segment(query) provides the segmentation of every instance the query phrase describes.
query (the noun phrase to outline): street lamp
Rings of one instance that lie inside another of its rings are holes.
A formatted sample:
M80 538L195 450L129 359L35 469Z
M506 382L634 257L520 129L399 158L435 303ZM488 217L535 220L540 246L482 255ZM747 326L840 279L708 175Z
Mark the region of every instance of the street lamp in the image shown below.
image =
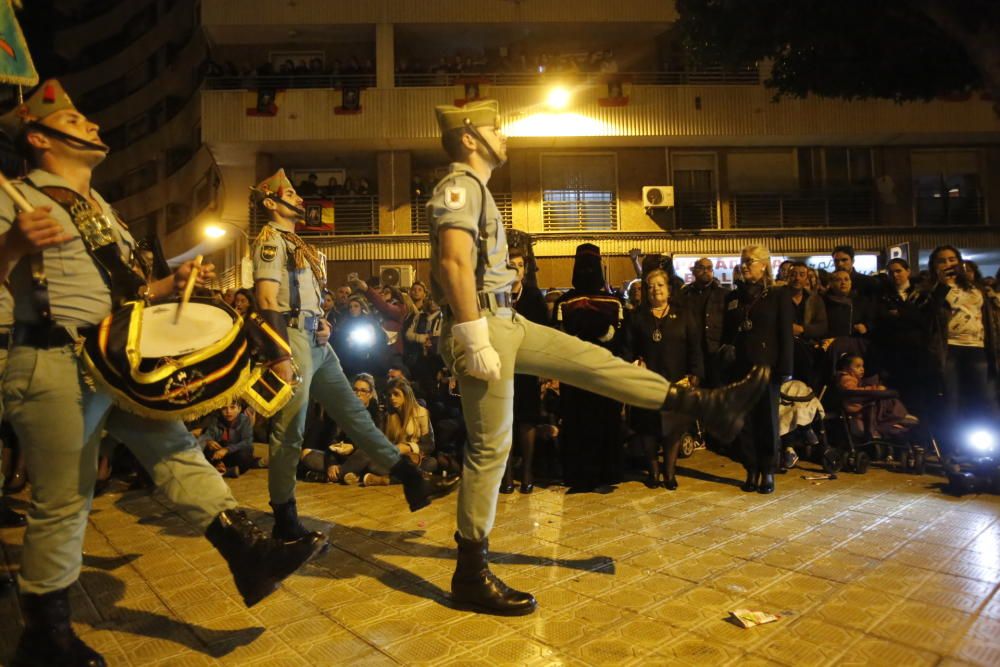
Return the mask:
M222 220L216 220L205 225L203 229L204 236L209 239L219 239L225 237L228 233L226 227L230 227L240 232L246 240L249 246L250 241L249 234L243 227L233 222Z
M249 286L253 284L252 275L252 263L250 257L250 248L251 240L247 231L241 225L225 220L213 220L204 226L202 232L205 237L211 241L222 239L228 234L228 228L234 229L242 235L245 241L242 256L239 262L238 286Z

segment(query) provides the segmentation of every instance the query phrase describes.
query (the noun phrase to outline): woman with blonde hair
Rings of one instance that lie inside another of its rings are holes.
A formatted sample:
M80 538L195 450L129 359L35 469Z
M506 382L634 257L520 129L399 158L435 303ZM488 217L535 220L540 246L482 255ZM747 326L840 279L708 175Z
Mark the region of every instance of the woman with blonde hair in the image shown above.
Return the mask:
M434 437L428 410L418 403L410 384L405 378L392 378L387 385L387 415L384 430L387 439L395 444L403 455L409 457L415 465L420 465L421 461L434 451ZM391 483L389 477L375 472L369 472L363 476L362 481L365 486L384 485Z
M792 377L794 343L793 334L794 308L790 290L784 286L775 285L771 275L771 258L767 248L755 244L742 250L739 270L742 279L727 297L722 339L723 344L731 347L728 377L740 377L754 365L766 366L771 369L771 384L747 415L738 439L747 476L742 488L745 492L773 493L774 477L778 464L779 445L778 404L781 384Z

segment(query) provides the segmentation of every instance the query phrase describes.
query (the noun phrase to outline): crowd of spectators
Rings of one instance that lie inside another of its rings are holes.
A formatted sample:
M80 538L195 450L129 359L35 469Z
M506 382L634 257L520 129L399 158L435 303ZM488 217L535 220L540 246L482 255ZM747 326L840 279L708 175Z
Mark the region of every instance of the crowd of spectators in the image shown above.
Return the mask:
M397 61L395 70L397 75L418 74L444 74L459 75L520 73L524 74L535 73L539 74L552 73L618 73L618 64L611 50L579 53L555 54L546 53L511 55L490 54L441 56L436 62L426 61L416 58L401 58Z
M935 249L925 270L913 271L905 259L892 259L878 276L863 275L854 270L854 249L842 245L832 252L835 271L816 270L797 260L781 264L757 292L744 284L734 291L715 280L713 262L705 257L691 265L693 280L685 285L676 276L669 256L632 254L639 277L616 292L598 272L596 281L574 270L574 290L538 289L524 252L512 247L512 262L522 279L515 285L515 308L534 321L560 327L675 381L715 387L736 377L747 363L771 363L776 378L801 381L818 395L825 386L850 392L894 390L866 427L876 433L906 432L921 422L930 424L946 453L960 444L956 426L998 416L997 361L1000 356L1000 302L994 277L983 279L977 267L949 245ZM421 280L404 289L352 276L350 281L326 291L322 307L332 328L331 343L358 397L390 440L426 472L459 475L465 436L459 387L438 352L443 313ZM614 404L546 378L516 376L514 446L501 491L531 493L536 479L565 484L574 492L609 492L624 479L643 478L650 487L677 488L676 466L680 441L700 437L696 424ZM370 485L390 484L389 471L378 468L317 405L310 410L299 474L307 481ZM268 423L244 406L231 405L193 425L209 459L223 475L236 476L258 465L251 442L267 443ZM748 462L768 455L758 445L778 438L766 404L752 413L742 437L734 443L709 443ZM568 307L582 297L590 300L588 308L609 313L596 328L582 323ZM253 290L228 290L222 298L244 316L255 308ZM780 450L775 467L783 470L797 463L791 447ZM773 489L773 482L748 476L747 487ZM855 420L865 415L847 400L843 408ZM743 263L764 267L765 260L751 253ZM754 345L769 352L755 361ZM788 321L787 337L778 330Z
M374 193L370 182L367 177L347 175L342 182L335 176L329 176L325 184L320 182L319 176L315 173L309 173L296 187L297 193L306 199L320 197L353 196L367 196Z
M276 62L270 60L256 63L243 62L237 63L231 60L220 62L210 58L206 60L203 66L204 76L208 78L241 78L247 87L254 87L254 80L259 77L266 79L267 87L311 87L316 85L316 79L321 78L328 83L333 80L333 88L342 85L374 86L375 69L373 59L365 57L351 56L345 59L335 58L328 62L322 58L314 56L303 57L288 57Z

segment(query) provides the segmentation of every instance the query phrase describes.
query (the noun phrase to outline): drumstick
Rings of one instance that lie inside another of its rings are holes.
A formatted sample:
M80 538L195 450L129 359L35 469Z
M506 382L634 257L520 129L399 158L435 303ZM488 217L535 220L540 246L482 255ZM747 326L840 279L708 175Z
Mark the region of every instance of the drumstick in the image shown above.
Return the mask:
M13 201L20 210L26 213L30 213L34 211L32 206L16 188L0 173L0 187Z
M195 259L183 294L181 300L178 305L175 315L174 324L179 322L180 317L183 306L190 300L202 264L203 256L199 254Z

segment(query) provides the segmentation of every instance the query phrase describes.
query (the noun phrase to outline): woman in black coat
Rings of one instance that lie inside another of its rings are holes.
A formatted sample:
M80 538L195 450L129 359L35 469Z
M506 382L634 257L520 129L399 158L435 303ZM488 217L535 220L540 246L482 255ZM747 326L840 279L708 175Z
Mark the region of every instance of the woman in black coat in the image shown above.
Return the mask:
M547 420L542 416L541 391L538 377L515 373L514 382L514 443L508 458L504 477L499 492L507 494L512 493L514 488L512 460L515 448L521 453L521 476L520 493L529 495L533 490L533 468L535 444L537 435L536 428ZM516 237L522 243L509 247L509 262L517 271L517 280L512 286L512 296L514 300L514 310L525 319L538 324L547 324L549 320L545 299L537 285L535 274L534 256L522 249L525 243L530 250L530 236L525 242L526 233Z
M743 281L728 295L723 330L723 343L733 346L733 359L728 375L733 378L743 377L755 365L771 367L771 385L747 415L739 440L747 478L741 488L748 492L772 493L779 452L778 402L781 383L791 378L793 370L794 343L792 327L795 310L787 287L774 286L770 276L770 252L762 246L750 246L742 251L740 269Z
M649 273L645 279L646 299L629 320L624 357L659 374L672 383L685 380L696 385L704 376L704 365L701 344L700 328L692 315L684 309L679 301L671 300L669 275L660 268ZM675 468L681 437L692 421L688 418L673 414L665 416L659 411L631 408L631 426L642 440L643 450L648 459L649 475L647 486L654 488L661 484L658 451L662 442L664 448L664 466L662 485L669 490L676 490Z

